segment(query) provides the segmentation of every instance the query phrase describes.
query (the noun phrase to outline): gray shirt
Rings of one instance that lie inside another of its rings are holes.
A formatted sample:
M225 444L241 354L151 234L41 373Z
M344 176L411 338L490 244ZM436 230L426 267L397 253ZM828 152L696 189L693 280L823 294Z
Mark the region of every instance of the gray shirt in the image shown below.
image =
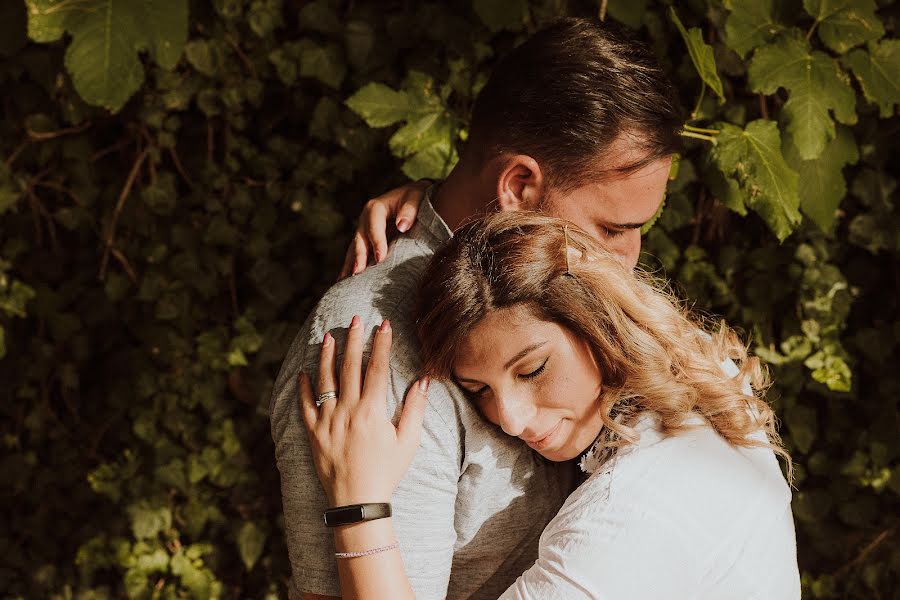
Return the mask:
M509 437L479 415L458 387L449 382L434 381L429 389L422 441L411 466L392 498L394 526L412 586L418 599L461 598L496 599L535 561L540 533L557 512L574 484L572 466L549 463L516 438ZM388 397L389 415L397 421L406 392L421 374L421 358L414 330L413 310L420 281L431 255L453 235L425 197L415 227L395 242L387 260L333 286L323 297L294 340L277 379L270 406L271 428L281 481L288 549L292 566L290 597L299 599L304 592L340 596L332 536L321 520L327 502L316 474L298 404L296 377L301 368L315 380L321 339L328 330L336 337L340 356L350 320L357 313L370 331L389 318L394 332Z

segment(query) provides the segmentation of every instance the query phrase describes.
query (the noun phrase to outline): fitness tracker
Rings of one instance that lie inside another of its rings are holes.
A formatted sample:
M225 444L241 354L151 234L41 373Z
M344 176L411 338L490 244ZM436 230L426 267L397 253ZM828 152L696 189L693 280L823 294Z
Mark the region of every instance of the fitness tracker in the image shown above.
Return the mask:
M326 509L324 513L324 522L327 527L334 527L346 525L389 517L392 515L391 506L389 503L365 503L338 507Z

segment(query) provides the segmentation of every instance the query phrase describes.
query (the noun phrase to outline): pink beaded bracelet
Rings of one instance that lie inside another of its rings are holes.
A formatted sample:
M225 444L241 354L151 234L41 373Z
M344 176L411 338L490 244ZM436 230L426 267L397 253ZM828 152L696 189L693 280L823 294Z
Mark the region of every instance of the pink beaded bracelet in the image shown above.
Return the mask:
M364 551L350 552L336 552L335 557L339 559L344 559L368 556L391 550L398 548L400 543L394 542L393 544Z

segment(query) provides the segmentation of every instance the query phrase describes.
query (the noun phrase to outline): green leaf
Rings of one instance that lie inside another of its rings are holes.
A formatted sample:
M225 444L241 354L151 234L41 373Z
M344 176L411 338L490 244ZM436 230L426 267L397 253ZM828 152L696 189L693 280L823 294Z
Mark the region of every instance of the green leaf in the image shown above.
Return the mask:
M188 9L186 0L157 0L142 2L132 2L125 0L85 0L66 2L56 2L52 0L26 0L29 14L28 29L31 39L38 42L58 41L67 30L73 38L66 52L65 63L77 91L86 102L106 108L114 112L119 110L140 87L144 78L143 67L138 59L138 52L147 51L158 64L165 68L173 68L178 61L187 38Z
M847 188L842 170L846 164L855 164L859 157L859 152L851 131L845 127L838 127L836 136L826 147L823 153L815 160L804 161L790 138L785 145L785 155L790 165L799 172L799 185L800 208L808 216L825 232L831 231L837 215L837 208L846 194Z
M371 82L359 90L346 101L346 105L361 117L371 127L383 127L391 125L407 118L411 110L410 100L408 95L404 92L398 92L383 84Z
M772 121L761 119L749 123L744 130L727 123L720 123L721 133L716 137L717 141L711 152L711 158L725 176L734 179L746 195L746 204L763 218L779 240L784 240L800 222L798 187L798 175L785 161L781 151L781 141L777 125Z
M443 142L435 144L424 150L415 154L402 165L402 170L410 179L415 180L424 178L441 179L445 178L458 160L458 156L455 149L447 140Z
M792 37L782 37L776 43L759 48L755 53L748 69L748 80L752 90L766 94L774 94L781 86L789 91L789 98L783 108L787 128L804 160L814 159L824 151L826 145L835 135L835 125L828 111L832 110L838 120L846 124L854 124L857 119L855 111L855 94L846 75L836 61L823 52L811 52L805 42Z
M187 556L190 551L190 547L186 553L179 552L171 557L171 565L172 573L180 578L182 585L188 589L196 600L202 600L219 597L221 585L208 569L203 568L202 560L198 558L194 559Z
M848 54L845 59L845 63L853 72L867 100L879 106L881 117L886 118L894 115L894 105L900 104L900 40L894 39L887 39L875 44L869 44L867 51L862 49L857 49Z
M722 83L718 75L712 46L704 42L702 32L699 28L693 27L687 31L672 6L669 11L670 18L676 26L687 46L689 54L694 65L703 82L713 90L720 99L720 103L725 101Z
M522 29L529 17L528 0L473 0L472 3L474 11L491 32L495 33L502 30L518 31Z
M881 38L885 32L883 25L875 13L877 8L875 0L803 0L804 8L816 21L819 37L826 46L839 53L843 54L856 45Z
M389 141L389 146L393 154L398 157L403 158L420 151L424 150L434 144L449 141L452 133L450 120L443 111L435 111L409 122L395 133Z
M725 6L731 11L725 22L725 43L743 58L751 50L765 43L783 27L774 18L773 0L726 0Z
M171 528L172 524L172 514L168 507L156 507L151 505L146 501L142 501L137 504L129 507L128 512L131 519L131 525L134 536L138 539L147 539L155 537L159 532Z
M806 367L812 370L811 376L814 380L824 384L833 391L849 392L851 388L852 374L849 367L843 358L832 353L827 350L822 350L807 358L804 363Z
M254 522L245 522L240 529L237 535L237 542L239 553L247 571L251 571L261 555L264 548L267 535L265 531L258 525Z
M317 79L329 87L337 89L345 77L347 69L345 61L341 51L337 46L332 44L320 45L311 40L304 39L297 44L300 52L299 65L299 74L304 77L309 77Z

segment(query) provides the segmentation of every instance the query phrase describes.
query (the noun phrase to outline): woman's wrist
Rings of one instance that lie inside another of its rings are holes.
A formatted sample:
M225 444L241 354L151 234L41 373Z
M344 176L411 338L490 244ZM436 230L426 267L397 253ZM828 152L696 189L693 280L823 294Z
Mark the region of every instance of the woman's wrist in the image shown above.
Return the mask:
M351 524L334 528L333 533L336 552L360 552L391 545L396 541L391 517L381 519Z

